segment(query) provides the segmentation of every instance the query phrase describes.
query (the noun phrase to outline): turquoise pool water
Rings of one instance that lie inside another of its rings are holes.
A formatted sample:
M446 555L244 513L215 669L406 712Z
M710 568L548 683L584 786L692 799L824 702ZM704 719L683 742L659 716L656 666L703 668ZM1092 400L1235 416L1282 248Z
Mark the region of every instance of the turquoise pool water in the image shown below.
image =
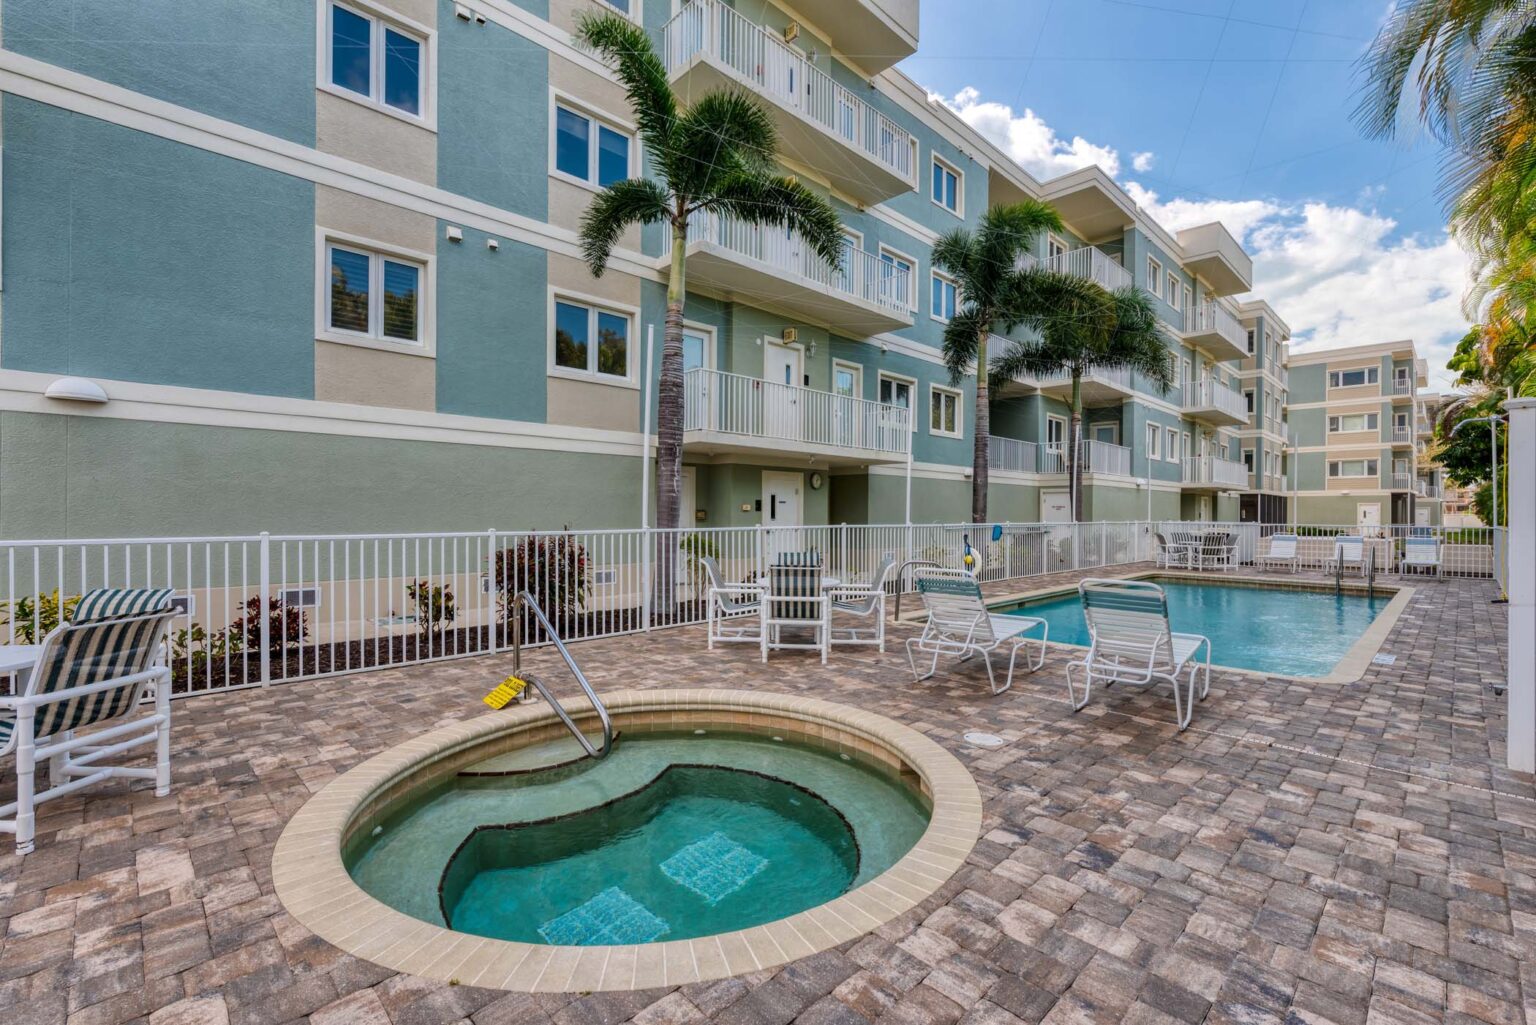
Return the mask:
M928 824L927 802L894 775L817 747L765 736L713 731L620 735L607 759L543 771L502 776L459 776L431 788L390 816L373 834L356 838L344 855L352 876L366 892L409 915L467 933L524 942L581 945L652 942L696 937L758 925L823 904L888 869L919 839ZM526 751L472 767L483 772L525 768Z
M1311 677L1328 675L1390 600L1390 596L1369 598L1358 595L1158 579L1167 593L1170 623L1175 632L1204 635L1211 640L1213 664L1289 676ZM1076 592L1069 595L996 610L1004 613L1044 618L1049 624L1050 641L1086 646L1091 642Z

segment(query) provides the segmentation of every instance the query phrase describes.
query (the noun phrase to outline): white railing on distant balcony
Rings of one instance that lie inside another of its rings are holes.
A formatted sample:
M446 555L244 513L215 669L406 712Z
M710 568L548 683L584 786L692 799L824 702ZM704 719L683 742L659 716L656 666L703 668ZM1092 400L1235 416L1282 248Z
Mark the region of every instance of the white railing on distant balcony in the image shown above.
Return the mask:
M1274 417L1263 417L1263 429L1287 442L1290 438L1288 425L1284 420ZM1255 425L1258 426L1258 420L1255 416Z
M1127 368L1119 367L1100 367L1091 369L1083 374L1082 382L1106 385L1128 392L1133 391L1131 371ZM1061 370L1032 379L1039 387L1070 385L1072 376L1069 371Z
M1394 379L1388 383L1389 393L1395 396L1408 395L1413 392L1413 381Z
M1241 348L1246 348L1246 331L1239 320L1220 304L1212 301L1194 305L1185 310L1185 334L1214 332L1234 346Z
M1214 408L1246 422L1250 415L1245 397L1238 391L1213 379L1196 381L1186 381L1182 387L1184 409Z
M1208 484L1221 487L1244 488L1248 485L1249 475L1245 463L1217 457L1186 457L1182 462L1182 482L1194 484Z
M1419 496L1427 499L1438 500L1441 496L1441 490L1438 486L1426 482L1420 481L1417 485L1415 490Z
M806 55L774 34L716 0L690 0L663 28L663 53L668 73L673 73L701 54L723 65L754 92L762 93L791 109L907 181L916 182L911 134L812 63Z
M688 242L713 244L747 259L764 264L776 273L791 275L828 291L876 305L894 313L910 316L908 271L882 261L874 254L846 247L838 264L829 265L803 240L781 228L752 225L730 218L698 212L690 217ZM671 254L671 235L664 236L663 256Z
M1046 474L1065 474L1067 469L1064 447L1058 444L1045 444L995 436L989 439L988 462L992 469L1004 471ZM1085 439L1080 444L1081 462L1083 472L1129 476L1131 472L1131 449L1115 444Z
M1093 246L1085 246L1048 258L1044 264L1051 270L1093 281L1106 289L1115 290L1134 285L1133 275L1104 252Z
M911 437L909 411L903 407L745 376L706 369L692 369L685 376L684 431L701 431L798 443L817 448L870 450L896 455L906 455Z
M1391 476L1391 486L1392 490L1409 490L1413 485L1413 480L1411 475L1407 473L1400 473L1394 472Z
M1405 444L1411 442L1413 437L1412 429L1407 427L1393 426L1390 430L1390 442L1394 444Z

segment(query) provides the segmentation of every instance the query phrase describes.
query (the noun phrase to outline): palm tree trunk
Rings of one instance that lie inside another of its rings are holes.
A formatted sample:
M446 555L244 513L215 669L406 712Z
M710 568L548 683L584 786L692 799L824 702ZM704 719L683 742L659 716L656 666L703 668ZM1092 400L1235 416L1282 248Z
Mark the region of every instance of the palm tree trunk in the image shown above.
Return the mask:
M1073 521L1079 523L1082 519L1082 494L1080 461L1081 395L1081 370L1074 368L1072 374L1072 387L1070 405L1070 417L1067 459L1069 486L1071 493Z
M675 533L679 525L684 407L683 357L683 328L685 292L686 223L673 226L672 250L667 293L667 306L658 390L656 480L657 537L653 597L653 620L658 623L669 622L675 610L674 557L679 541Z
M988 475L989 465L988 454L990 435L989 385L987 373L987 331L982 330L977 345L976 389L974 427L972 523L986 523L989 481Z

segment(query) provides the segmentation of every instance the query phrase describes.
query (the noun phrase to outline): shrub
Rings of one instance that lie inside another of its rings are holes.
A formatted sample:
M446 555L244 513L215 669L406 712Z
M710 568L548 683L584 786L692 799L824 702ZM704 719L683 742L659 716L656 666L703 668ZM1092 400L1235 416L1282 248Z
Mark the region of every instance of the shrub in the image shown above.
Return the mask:
M194 670L201 669L211 659L217 661L242 653L243 641L241 635L231 629L219 630L210 635L201 624L194 624L189 628L179 629L171 638L171 650L173 661L186 661Z
M685 558L690 592L696 597L704 595L707 589L706 571L703 564L704 558L712 558L718 561L720 554L718 545L710 535L699 533L690 533L681 538L679 548Z
M295 606L285 606L279 597L271 597L266 615L269 631L269 646L271 651L279 651L293 643L301 643L308 638L307 617L302 608ZM238 639L244 649L259 651L261 647L261 626L263 621L260 596L252 596L245 604L245 615L233 621L226 632Z
M433 585L430 581L420 580L408 584L406 588L408 595L415 607L416 622L423 632L437 633L443 629L445 624L454 622L456 618L456 600L450 585Z
M525 536L513 546L495 554L494 581L502 617L506 618L517 592L527 591L552 620L584 610L591 585L590 564L585 548L569 534Z
M59 589L35 597L27 596L16 599L14 603L0 601L0 624L15 622L15 642L25 644L36 643L63 622L71 619L80 599L78 594L61 599Z

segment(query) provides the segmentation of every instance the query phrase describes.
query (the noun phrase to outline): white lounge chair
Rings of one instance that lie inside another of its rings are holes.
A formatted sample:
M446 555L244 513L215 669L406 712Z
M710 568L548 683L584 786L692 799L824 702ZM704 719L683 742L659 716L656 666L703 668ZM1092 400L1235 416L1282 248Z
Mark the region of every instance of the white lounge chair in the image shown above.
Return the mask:
M1342 535L1336 538L1333 556L1325 562L1325 572L1353 569L1364 576L1365 570L1364 538L1356 535Z
M1068 664L1066 671L1069 699L1075 711L1087 705L1094 681L1149 687L1163 681L1172 685L1179 730L1185 730L1191 721L1198 677L1200 701L1208 695L1211 649L1209 640L1202 636L1171 632L1163 588L1146 580L1084 579L1078 586L1092 643L1086 657ZM1074 669L1084 677L1081 698L1077 695ZM1203 647L1203 662L1196 658Z
M1438 540L1431 536L1411 536L1404 539L1404 546L1402 555L1398 565L1398 572L1401 574L1413 569L1432 572L1436 576L1440 575L1442 568L1442 557Z
M158 659L171 622L176 615L169 589L154 590L95 590L83 595L70 622L55 628L44 638L36 665L21 695L0 696L0 756L15 753L16 800L0 808L0 832L14 833L17 854L29 854L35 846L35 806L109 778L154 779L156 797L170 792L170 671ZM105 761L152 742L156 752L154 767L127 767ZM42 760L50 764L47 790L36 790L35 769ZM140 701L153 686L153 706L143 706ZM74 736L77 730L94 728L84 737Z
M840 586L827 589L827 596L830 603L828 611L828 638L831 645L875 645L883 653L885 649L885 630L886 582L895 565L895 556L888 552L877 567L868 586ZM849 626L840 627L835 624L838 616L873 620L870 627Z
M745 643L760 644L762 635L762 600L766 589L760 584L733 584L726 582L716 560L707 556L700 560L708 576L707 605L707 647L712 650L716 643Z
M966 570L920 569L915 575L915 582L929 616L921 636L907 639L906 648L915 681L921 682L935 675L940 655L953 655L964 661L979 654L983 657L992 693L1001 693L1010 687L1018 653L1033 639L1023 635L1040 627L1039 648L1033 662L1026 661L1030 672L1038 670L1044 661L1048 630L1047 621L1034 617L994 614L987 608L976 580ZM1008 673L1001 688L996 684L991 655L1001 649L1008 652ZM914 658L917 652L933 656L929 671L920 674Z
M819 651L822 665L827 663L829 647L829 599L822 586L820 563L793 557L768 569L769 587L762 601L760 650L762 661L767 662L769 651L774 649ZM813 638L810 642L784 639L785 629L807 630Z
M1266 569L1272 566L1287 566L1293 574L1298 571L1300 563L1298 552L1298 537L1294 534L1277 533L1269 537L1269 545L1267 553L1254 556L1254 561L1258 569Z

